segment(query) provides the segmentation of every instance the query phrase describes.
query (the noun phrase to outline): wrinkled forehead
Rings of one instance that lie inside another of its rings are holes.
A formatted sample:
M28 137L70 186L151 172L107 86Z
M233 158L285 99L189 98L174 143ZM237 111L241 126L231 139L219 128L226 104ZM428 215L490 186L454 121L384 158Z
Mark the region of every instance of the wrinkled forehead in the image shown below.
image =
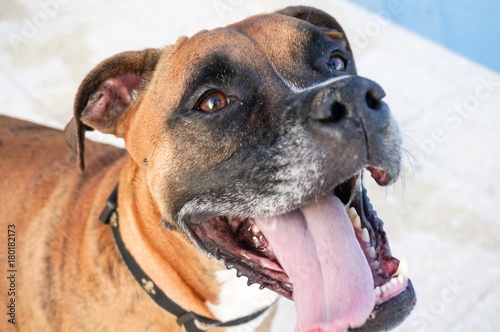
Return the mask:
M171 69L180 68L183 70L182 77L183 82L189 86L195 86L198 78L207 76L221 79L236 72L245 68L250 68L257 73L263 74L269 70L270 62L265 48L264 48L247 35L238 30L231 27L227 27L206 31L202 31L188 39L180 46L172 58L170 65Z
M292 17L276 14L266 14L252 17L238 23L208 31L202 31L185 40L176 48L161 72L170 81L165 84L175 84L175 91L180 92L197 86L209 77L213 80L223 80L233 75L243 75L247 72L251 72L253 77L260 77L268 84L278 78L295 81L299 75L310 77L311 72L305 73L303 63L311 60L306 57L315 52L315 48L320 48L325 38L334 39L343 42L343 34L336 30L329 30L317 27L307 22Z
M266 14L252 17L248 19L230 26L248 36L255 42L260 45L270 60L278 66L291 59L299 60L301 55L308 53L306 50L319 46L325 38L335 39L341 42L345 41L343 33L338 30L334 30L322 27L318 27L306 21L288 16L276 14Z

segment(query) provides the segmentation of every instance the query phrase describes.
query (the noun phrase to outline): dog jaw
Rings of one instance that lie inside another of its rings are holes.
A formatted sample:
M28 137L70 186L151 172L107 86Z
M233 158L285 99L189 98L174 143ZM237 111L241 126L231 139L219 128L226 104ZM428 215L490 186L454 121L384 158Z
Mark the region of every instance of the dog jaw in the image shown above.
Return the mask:
M399 313L398 319L391 320L392 324L396 324L409 314L415 304L412 286L408 279L403 264L400 269L398 260L392 256L386 236L381 223L370 205L366 192L361 185L361 174L337 187L335 191L337 195L343 197L347 212L360 249L366 260L364 264L370 271L373 284L370 294L374 299L374 312L359 323L343 326L360 327L367 319L366 326L380 325L379 317L384 317L387 321L391 317L389 313L396 304L404 303L405 310ZM238 276L247 276L249 285L257 282L262 287L267 287L289 298L294 299L294 286L273 250L273 244L268 248L268 239L261 233L263 225L256 224L253 218L233 217L218 217L203 221L200 216L195 223L188 224L187 229L193 241L205 252L211 257L221 261L229 268L236 268ZM327 332L331 327L327 321L317 323ZM245 232L251 238L244 242L239 237L244 236ZM306 263L310 258L306 255L301 259ZM332 324L341 324L335 318ZM308 270L306 266L297 268ZM337 253L331 252L333 258ZM313 269L307 272L314 274ZM247 228L242 232L241 227Z
M361 184L361 171L367 166L379 184L386 185L396 180L401 169L401 139L398 127L383 102L381 88L372 82L357 76L349 45L339 25L331 16L312 8L294 7L277 14L256 16L225 28L201 32L190 38L185 38L163 53L158 50L133 54L146 61L133 60L133 66L126 65L111 73L100 67L89 77L104 81L125 75L131 70L143 73L139 92L136 84L109 85L126 87L126 100L132 101L128 108L119 106L120 115L105 123L117 134L123 133L129 155L144 172L148 187L166 224L181 230L202 251L238 270L240 274L292 299L295 285L278 257L267 244L272 239L253 241L253 235L260 236L251 221L293 213L302 213L304 208L324 199L337 200L356 210L362 227L353 231L366 260L362 264L372 275L374 292L363 297L363 307L353 320L344 321L344 316L335 310L318 321L308 321L302 328L332 329L339 323L344 327L361 325L360 316L388 328L392 322L378 317L389 316L394 303L402 294L407 315L415 301L410 292L411 284L390 279L398 267L398 260L392 257L381 223L371 208ZM83 156L82 134L85 129L81 116L93 88L99 88L101 82L82 87L75 112L77 136L76 151ZM198 105L206 94L216 91L228 97L227 106L215 112L205 112ZM234 240L234 225L237 218L250 221L250 241L256 248L240 243L244 233ZM332 67L329 61L333 53L345 59L341 71ZM317 205L319 210L338 209L339 203ZM84 120L88 126L98 127L94 118ZM366 307L376 305L370 320ZM344 217L329 221L347 223ZM276 25L287 34L276 33ZM89 112L98 116L101 112Z

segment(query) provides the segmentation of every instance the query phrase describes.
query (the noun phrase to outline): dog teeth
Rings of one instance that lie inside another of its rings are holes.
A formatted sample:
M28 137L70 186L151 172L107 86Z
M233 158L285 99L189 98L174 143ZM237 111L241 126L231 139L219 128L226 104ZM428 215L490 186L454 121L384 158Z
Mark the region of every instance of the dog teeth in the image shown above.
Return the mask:
M408 275L408 266L407 261L405 258L401 258L399 264L397 271L391 276L393 277L397 277L402 275L403 277L407 277Z
M397 276L399 277L394 277L384 284L380 286L374 287L374 293L376 297L376 303L378 304L382 303L387 300L389 296L393 296L397 294L397 292L402 291L404 288L407 278L402 275Z
M354 228L359 228L357 229L361 228L361 223L360 218L361 217L357 216L352 220L351 221L352 223Z
M254 235L257 235L261 233L261 231L259 227L255 224L254 224L251 226L251 230Z
M376 258L377 256L377 255L376 251L374 247L371 246L366 249L367 254L372 258Z
M364 228L358 232L358 235L363 242L369 243L370 241L370 237L367 229L365 228Z
M349 217L354 228L359 229L361 228L361 223L360 218L355 209L356 208L350 207L352 208L347 209L347 213Z
M347 209L347 213L349 217L351 220L355 218L357 216L358 216L357 212L354 207L349 207L351 208Z
M380 266L380 262L377 260L376 260L370 264L371 267L373 271L377 271L378 270Z

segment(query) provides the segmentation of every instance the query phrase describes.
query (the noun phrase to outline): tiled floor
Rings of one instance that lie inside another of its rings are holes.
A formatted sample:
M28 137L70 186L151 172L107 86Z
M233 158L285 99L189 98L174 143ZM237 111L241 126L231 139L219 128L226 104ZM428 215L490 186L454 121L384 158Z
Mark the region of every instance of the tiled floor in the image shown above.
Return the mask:
M359 73L380 83L387 93L387 99L403 128L409 155L404 180L387 189L375 186L373 181L367 180L373 203L386 225L393 249L397 256L405 256L409 262L410 274L418 294L419 302L413 314L397 331L497 331L500 324L500 254L498 248L500 241L500 214L497 209L500 202L500 150L497 145L500 140L500 76L355 6L340 0L306 1L300 4L316 6L334 15L346 29L354 48ZM97 62L120 51L160 46L173 43L179 35L190 35L203 28L211 28L233 22L252 14L267 12L300 2L283 0L277 1L220 0L171 2L156 0L146 2L137 0L126 1L17 0L0 2L0 113L7 114L62 128L71 116L72 100L80 80ZM285 303L281 310L289 312ZM275 328L281 332L289 327Z

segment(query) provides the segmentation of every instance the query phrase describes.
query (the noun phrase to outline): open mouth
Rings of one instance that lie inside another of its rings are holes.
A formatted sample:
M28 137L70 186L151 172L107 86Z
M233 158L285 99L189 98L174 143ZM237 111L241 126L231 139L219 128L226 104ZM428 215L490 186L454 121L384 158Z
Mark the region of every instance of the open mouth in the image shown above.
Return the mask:
M350 327L376 331L378 326L386 328L398 325L411 311L416 302L412 286L407 276L406 263L392 256L382 221L377 216L362 185L362 172L359 173L308 205L281 216L266 218L252 218L237 216L218 216L199 223L191 223L189 227L199 244L218 260L224 261L227 269L236 268L238 276L246 276L249 284L257 283L295 301L298 315L298 331L320 331L341 330ZM385 172L371 168L372 176L379 182L384 180Z

